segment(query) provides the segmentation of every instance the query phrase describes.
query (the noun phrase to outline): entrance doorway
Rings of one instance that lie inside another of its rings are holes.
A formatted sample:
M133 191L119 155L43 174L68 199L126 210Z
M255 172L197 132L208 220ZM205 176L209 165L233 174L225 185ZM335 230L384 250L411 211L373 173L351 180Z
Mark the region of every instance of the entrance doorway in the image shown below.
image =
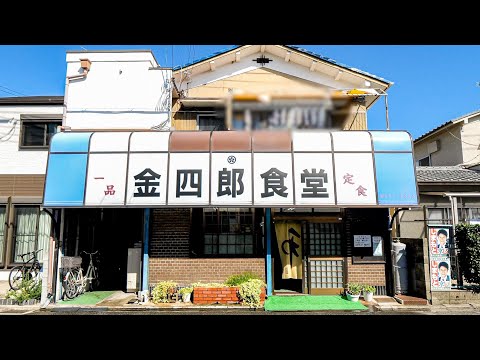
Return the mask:
M345 270L343 254L343 224L340 222L305 222L302 230L306 245L306 267L305 276L306 292L317 295L338 294L342 292L344 287L344 278Z
M96 257L99 275L98 288L94 290L127 290L127 265L129 248L141 248L143 236L143 209L65 209L64 242L63 248L64 256L82 256L82 265L88 265L89 257L81 252L85 251L91 253L98 250L100 255Z
M272 231L273 284L275 294L302 293L317 295L324 295L339 294L343 291L345 282L345 264L344 259L345 247L343 223L338 217L307 216L303 218L297 217L288 221L297 221L302 224L301 229L302 245L303 272L302 279L282 279L283 268L276 235L276 231Z

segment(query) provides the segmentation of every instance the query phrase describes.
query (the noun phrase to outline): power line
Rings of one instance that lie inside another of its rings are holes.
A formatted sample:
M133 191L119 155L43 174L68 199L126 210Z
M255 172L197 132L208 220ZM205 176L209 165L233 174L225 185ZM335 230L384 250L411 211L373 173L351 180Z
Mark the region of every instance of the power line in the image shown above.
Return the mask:
M26 96L26 94L22 93L12 89L5 86L0 85L0 91L2 91L9 94L14 96L18 96L21 95Z
M480 144L475 144L469 143L459 138L449 131L448 132L450 135L463 143L474 146L478 147Z

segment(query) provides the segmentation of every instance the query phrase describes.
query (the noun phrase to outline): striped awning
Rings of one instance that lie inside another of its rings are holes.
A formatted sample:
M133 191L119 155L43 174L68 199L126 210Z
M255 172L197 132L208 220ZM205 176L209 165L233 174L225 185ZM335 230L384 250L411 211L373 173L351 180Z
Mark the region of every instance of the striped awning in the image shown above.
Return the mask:
M57 208L76 207L263 207L389 207L418 205L418 193L410 133L402 131L306 131L268 131L246 132L237 131L115 132L64 132L55 134L50 145L43 203L45 207Z

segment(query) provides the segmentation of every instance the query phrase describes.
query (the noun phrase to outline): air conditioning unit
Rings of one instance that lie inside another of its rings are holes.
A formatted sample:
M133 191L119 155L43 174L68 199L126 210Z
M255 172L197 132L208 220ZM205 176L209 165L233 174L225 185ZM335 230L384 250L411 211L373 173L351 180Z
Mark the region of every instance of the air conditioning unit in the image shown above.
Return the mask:
M142 248L128 248L127 271L127 292L136 292L140 290L140 285L142 270L142 263L141 259L142 253Z

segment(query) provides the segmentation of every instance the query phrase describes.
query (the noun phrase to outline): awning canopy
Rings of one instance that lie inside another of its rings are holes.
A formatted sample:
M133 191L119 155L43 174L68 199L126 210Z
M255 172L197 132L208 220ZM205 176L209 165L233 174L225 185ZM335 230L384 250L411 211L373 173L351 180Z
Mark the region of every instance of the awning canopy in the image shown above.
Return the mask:
M410 133L402 131L306 131L264 131L244 132L240 131L112 132L65 132L55 134L51 141L47 169L43 205L52 208L85 207L323 207L397 207L418 205L418 192Z

